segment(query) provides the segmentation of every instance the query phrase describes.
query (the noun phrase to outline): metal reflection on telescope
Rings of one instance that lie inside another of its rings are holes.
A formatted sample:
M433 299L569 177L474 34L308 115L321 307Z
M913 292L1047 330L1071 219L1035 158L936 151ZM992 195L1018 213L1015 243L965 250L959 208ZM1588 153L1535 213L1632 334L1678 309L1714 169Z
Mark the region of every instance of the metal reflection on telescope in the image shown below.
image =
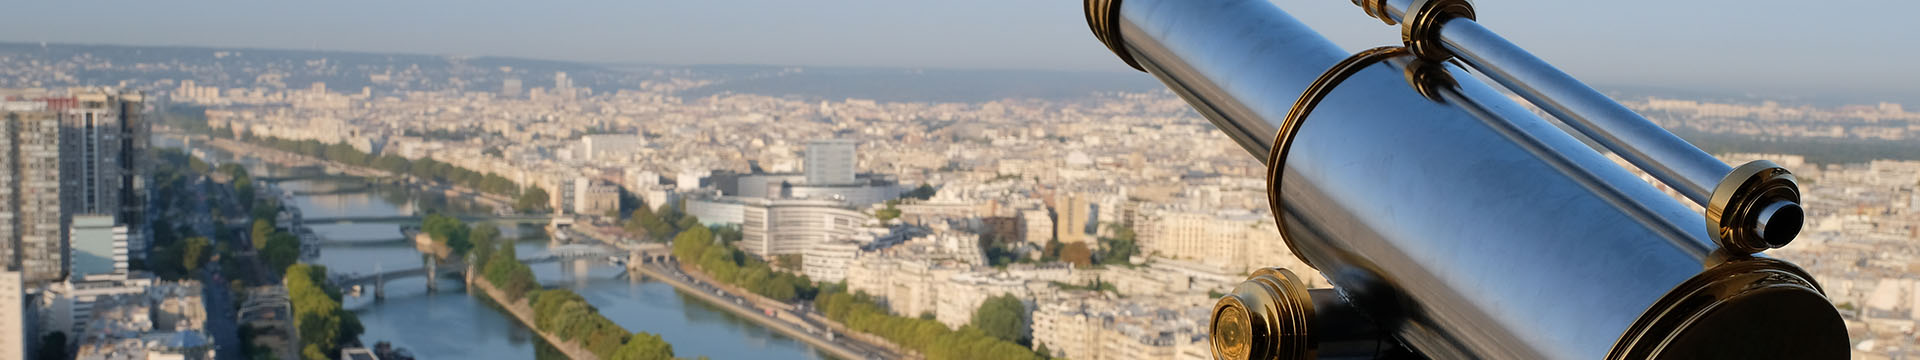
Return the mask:
M1128 64L1155 76L1269 168L1269 198L1288 245L1335 286L1309 290L1284 269L1259 270L1215 306L1212 334L1216 359L1419 356L1437 358L1832 358L1848 356L1844 325L1811 277L1791 264L1753 253L1786 245L1800 231L1802 212L1797 184L1787 170L1763 161L1731 168L1637 116L1619 114L1582 91L1589 89L1474 24L1471 5L1459 0L1359 0L1354 3L1389 24L1400 24L1411 48L1385 47L1350 56L1265 0L1087 0L1087 19L1096 36ZM1459 63L1474 67L1709 209L1698 214L1470 75Z

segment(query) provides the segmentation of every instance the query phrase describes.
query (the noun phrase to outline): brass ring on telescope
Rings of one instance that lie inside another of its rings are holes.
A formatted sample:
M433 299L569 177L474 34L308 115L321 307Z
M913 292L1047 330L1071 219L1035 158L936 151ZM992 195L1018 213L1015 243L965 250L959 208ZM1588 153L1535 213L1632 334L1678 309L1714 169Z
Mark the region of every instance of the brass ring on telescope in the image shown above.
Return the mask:
M1084 0L1084 10L1086 19L1092 31L1097 38L1128 65L1133 68L1143 72L1147 71L1130 55L1120 37L1119 24L1120 0Z
M1453 56L1442 46L1439 36L1440 25L1447 20L1454 18L1477 19L1472 4L1466 0L1414 0L1409 6L1401 21L1403 42L1416 55L1424 59L1440 61ZM1386 17L1383 12L1382 17Z
M1293 105L1284 121L1279 128L1266 163L1269 164L1268 191L1271 210L1283 239L1301 261L1310 267L1315 267L1298 249L1292 237L1286 231L1279 185L1289 147L1306 117L1320 101L1340 83L1363 68L1390 58L1411 54L1405 46L1383 46L1359 52L1341 61L1325 72L1310 85Z
M1363 0L1366 1L1360 4L1362 8L1369 17L1373 17L1383 21L1387 25L1397 25L1396 21L1389 16L1386 10L1386 0Z

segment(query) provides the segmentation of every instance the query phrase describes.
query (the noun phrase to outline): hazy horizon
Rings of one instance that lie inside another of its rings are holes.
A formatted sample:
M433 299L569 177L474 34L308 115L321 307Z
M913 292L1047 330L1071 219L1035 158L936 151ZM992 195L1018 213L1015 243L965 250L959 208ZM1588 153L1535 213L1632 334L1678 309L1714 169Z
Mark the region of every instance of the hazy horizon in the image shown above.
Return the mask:
M1000 0L894 3L731 0L693 3L670 2L566 4L495 2L164 3L128 2L76 11L65 3L25 3L9 7L12 13L37 15L0 23L0 42L281 49L540 59L593 64L716 65L1077 71L1123 73L1132 71L1094 40L1086 28L1080 2ZM1920 50L1888 45L1912 41L1917 32L1901 27L1905 15L1920 9L1920 3L1873 3L1866 0L1845 0L1811 3L1770 0L1724 5L1634 0L1598 3L1477 2L1481 22L1587 82L1785 98L1838 97L1912 102L1920 99L1920 72L1903 64ZM1349 50L1398 42L1398 29L1368 18L1345 0L1309 0L1283 2L1283 9Z

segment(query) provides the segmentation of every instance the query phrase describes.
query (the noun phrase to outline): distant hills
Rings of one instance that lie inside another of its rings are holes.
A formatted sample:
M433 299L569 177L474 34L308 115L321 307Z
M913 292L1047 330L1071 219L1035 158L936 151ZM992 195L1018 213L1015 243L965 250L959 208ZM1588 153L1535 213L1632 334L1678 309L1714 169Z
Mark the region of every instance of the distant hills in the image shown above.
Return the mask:
M228 87L256 87L262 74L277 73L283 86L297 88L321 81L337 91L350 91L365 86L378 91L399 90L454 89L469 91L497 91L505 78L518 77L526 88L552 86L553 72L566 72L576 85L604 92L638 88L645 81L676 77L713 81L711 85L685 91L677 95L690 98L732 93L828 100L859 98L886 101L940 102L972 102L1014 98L1072 99L1099 92L1160 90L1159 82L1144 74L1115 72L804 67L761 65L691 65L601 64L520 58L378 53L341 51L159 46L15 43L0 42L0 57L14 61L107 61L114 66L67 69L75 82L42 86L153 84L169 79L194 79L197 84ZM375 74L393 76L382 84L371 80ZM130 65L139 63L177 66L135 68Z
M833 68L809 67L799 70L732 78L716 84L683 92L683 97L699 97L723 93L744 93L777 96L802 96L833 100L852 98L909 102L975 102L1014 98L1066 99L1085 97L1096 92L1134 92L1157 91L1164 88L1157 80L1144 73L1003 70Z
M391 90L456 89L468 91L497 91L505 78L518 77L526 88L552 86L553 72L567 72L575 85L605 92L638 88L646 81L674 77L713 81L710 85L681 92L682 97L693 98L732 93L828 100L852 98L916 102L976 102L1011 98L1076 99L1098 92L1160 91L1164 87L1149 75L1133 72L817 67L765 65L703 65L603 64L523 58L339 51L175 46L150 46L0 42L0 58L16 61L60 62L88 58L110 61L116 66L67 69L75 83L49 83L41 86L152 84L165 79L194 79L198 84L228 87L256 87L259 75L276 71L286 87L303 87L314 82L324 82L337 91L353 91L367 85L377 92ZM1791 97L1627 85L1597 84L1611 95L1630 98L1649 96L1720 102L1753 103L1766 100L1821 106L1901 101L1920 108L1920 100L1891 95L1829 93ZM371 75L408 73L408 77L376 84ZM135 69L126 65L138 63L168 63L188 66ZM7 83L0 77L0 86L23 86Z
M499 89L499 80L508 75L498 71L501 66L511 66L518 77L537 74L541 77L526 79L531 87L538 81L549 81L553 72L562 71L584 75L607 71L600 67L570 62L514 58L374 53L338 51L160 46L15 43L0 42L0 56L15 61L70 62L88 58L110 62L114 66L71 69L77 84L54 84L49 86L81 85L148 84L165 79L191 79L202 85L230 87L254 87L258 76L267 73L283 74L281 81L289 87L304 87L314 82L325 82L332 90L357 89L363 86L416 89L451 86L476 89ZM406 73L411 71L417 79L389 84L374 84L370 75ZM584 86L617 86L619 82L594 76L573 76ZM138 63L168 65L163 67L133 68ZM452 78L460 78L464 84L451 84Z

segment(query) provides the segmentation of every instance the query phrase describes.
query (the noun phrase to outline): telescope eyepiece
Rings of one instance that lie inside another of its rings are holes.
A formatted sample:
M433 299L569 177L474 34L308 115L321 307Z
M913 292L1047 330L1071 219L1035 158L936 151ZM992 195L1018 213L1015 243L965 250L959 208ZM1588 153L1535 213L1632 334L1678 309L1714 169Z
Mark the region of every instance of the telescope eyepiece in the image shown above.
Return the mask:
M1731 252L1750 254L1785 246L1791 242L1802 228L1805 214L1800 204L1800 195L1795 177L1783 167L1769 161L1759 160L1740 165L1726 176L1714 190L1711 201L1704 212L1713 242Z
M1308 331L1313 320L1313 303L1304 283L1288 269L1264 268L1256 271L1217 303L1209 327L1209 339L1216 358L1224 360L1296 359L1310 359L1314 357Z
M1783 247L1792 241L1801 229L1804 219L1804 213L1802 207L1796 203L1787 201L1775 201L1761 209L1755 220L1756 235L1769 246L1773 248Z

